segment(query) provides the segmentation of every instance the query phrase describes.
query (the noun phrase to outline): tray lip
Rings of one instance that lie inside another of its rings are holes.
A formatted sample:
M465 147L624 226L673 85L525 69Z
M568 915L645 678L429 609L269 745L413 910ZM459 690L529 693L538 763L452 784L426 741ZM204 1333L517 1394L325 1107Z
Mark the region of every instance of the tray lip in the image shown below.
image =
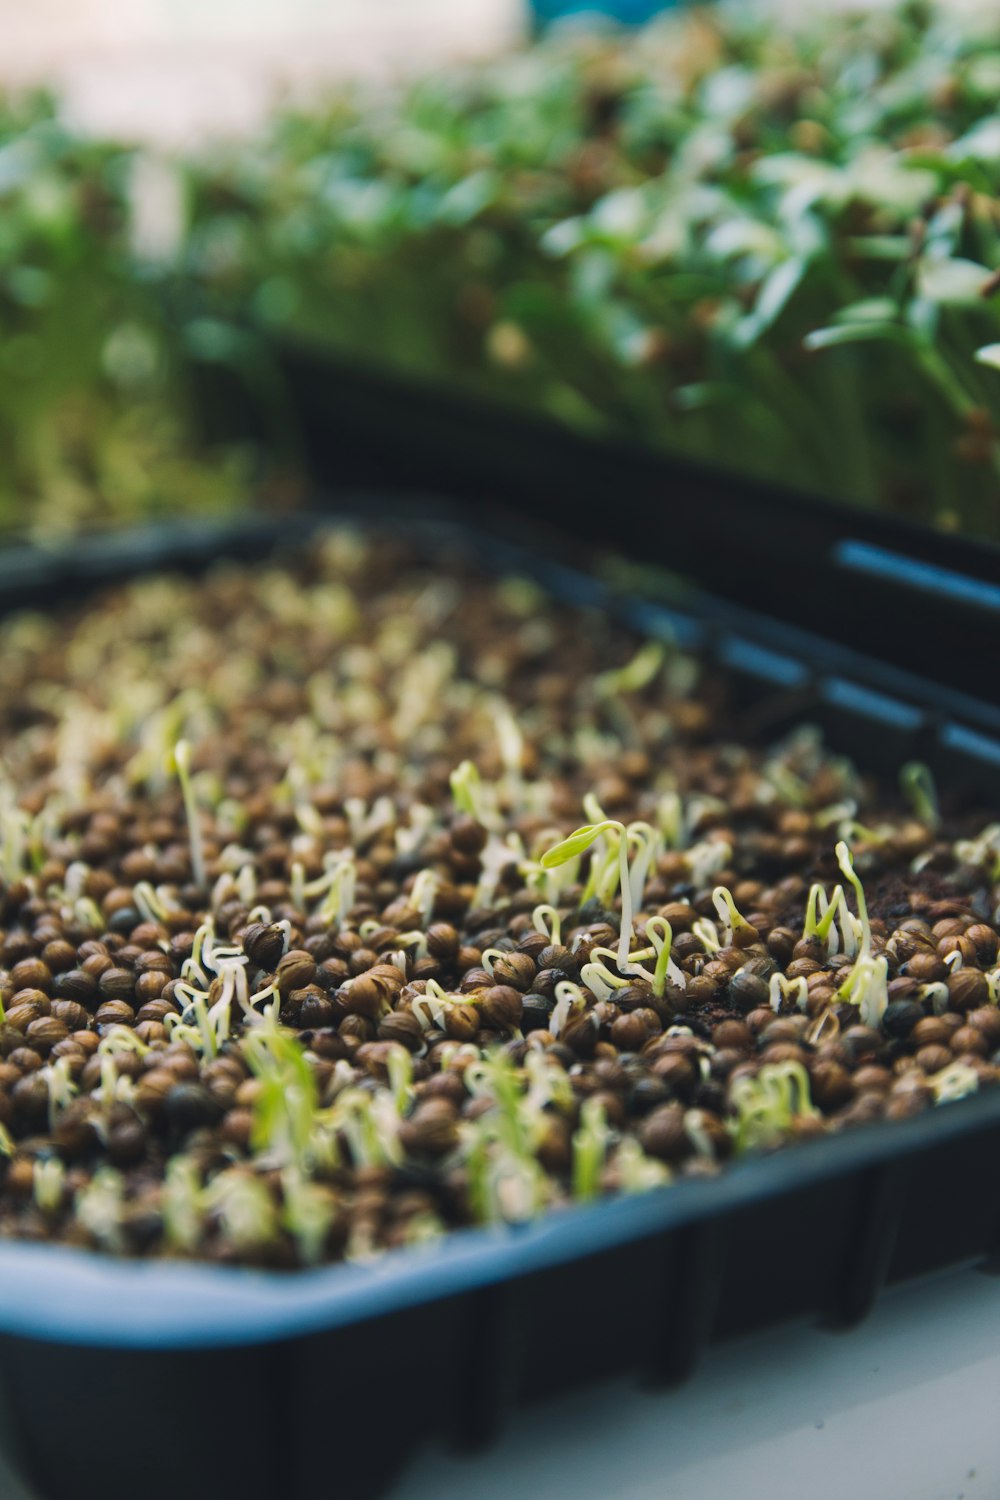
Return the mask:
M433 1247L392 1251L366 1265L335 1264L312 1270L271 1272L161 1259L126 1259L57 1244L0 1239L0 1334L50 1344L142 1350L222 1348L277 1342L380 1318L428 1302L439 1302L653 1237L669 1235L850 1174L891 1171L912 1162L920 1153L1000 1129L1000 1086L906 1120L881 1122L745 1159L707 1180L687 1179L648 1193L551 1211L523 1227L454 1229ZM315 509L280 519L254 512L171 525L126 526L52 547L0 548L0 580L17 578L27 554L39 560L39 568L26 570L29 587L64 576L97 586L156 567L167 569L238 541L251 548L261 541L295 546L325 527L372 525L378 494L359 495L369 513ZM425 532L443 524L448 534L476 545L493 539L462 516L460 507L444 503L444 516L424 512L407 523ZM549 576L583 592L578 603L609 606L615 593L602 581L563 563L548 564ZM696 588L694 612L720 602ZM748 612L737 607L723 628L735 629ZM670 614L669 607L639 601L635 609ZM517 544L505 540L506 562L513 562Z
M708 1179L687 1179L641 1194L551 1211L524 1225L452 1230L433 1246L391 1251L367 1264L337 1263L312 1270L277 1272L159 1259L127 1259L61 1245L9 1240L0 1241L0 1336L16 1336L50 1344L140 1350L225 1348L278 1342L342 1328L472 1292L734 1214L854 1174L904 1169L923 1153L1000 1129L999 1087L906 1120L882 1121L745 1159Z
M545 444L575 446L580 453L662 470L694 485L721 486L749 501L765 498L772 511L792 519L816 517L848 541L859 539L871 546L892 549L908 561L936 563L938 548L948 553L947 569L962 571L962 564L995 570L1000 558L1000 540L939 529L884 508L853 505L814 490L806 490L694 458L631 433L609 420L590 429L546 411L539 412L525 402L463 384L460 374L426 374L405 365L395 366L336 348L298 328L262 331L246 323L242 325L279 371L300 362L333 378L361 382L389 401L416 402L426 412L488 423L492 428L513 427ZM987 583L996 575L987 571Z

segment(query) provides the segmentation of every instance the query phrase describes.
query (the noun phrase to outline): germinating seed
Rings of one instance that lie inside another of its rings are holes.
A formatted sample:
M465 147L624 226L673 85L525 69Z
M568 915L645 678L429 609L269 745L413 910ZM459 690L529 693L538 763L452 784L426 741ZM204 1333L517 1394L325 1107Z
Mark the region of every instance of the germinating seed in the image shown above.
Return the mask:
M0 1005L0 1233L129 1254L183 1256L291 1267L418 1243L463 1225L520 1220L603 1194L630 1193L717 1170L730 1158L933 1108L995 1082L1000 1064L999 826L939 803L925 770L904 767L900 790L874 787L805 728L764 751L734 743L725 682L713 671L586 612L554 603L524 579L493 578L458 554L419 563L399 541L338 531L289 563L218 567L201 581L155 576L109 592L84 611L13 617L0 625Z

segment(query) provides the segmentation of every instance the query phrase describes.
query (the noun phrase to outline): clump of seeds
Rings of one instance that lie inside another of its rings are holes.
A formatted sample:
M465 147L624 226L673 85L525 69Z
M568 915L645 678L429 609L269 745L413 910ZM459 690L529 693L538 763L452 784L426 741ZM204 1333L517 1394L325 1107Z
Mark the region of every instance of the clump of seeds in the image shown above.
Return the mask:
M0 625L0 1003L0 1233L139 1255L186 1256L283 1267L365 1257L475 1223L519 1221L558 1206L713 1172L741 1154L924 1110L972 1092L1000 1077L1000 826L943 818L925 768L904 767L900 795L880 794L806 728L765 751L727 742L726 684L694 659L544 596L527 578L494 578L458 556L414 561L412 545L339 531L284 563L217 567L202 579L144 578L76 612L15 616Z

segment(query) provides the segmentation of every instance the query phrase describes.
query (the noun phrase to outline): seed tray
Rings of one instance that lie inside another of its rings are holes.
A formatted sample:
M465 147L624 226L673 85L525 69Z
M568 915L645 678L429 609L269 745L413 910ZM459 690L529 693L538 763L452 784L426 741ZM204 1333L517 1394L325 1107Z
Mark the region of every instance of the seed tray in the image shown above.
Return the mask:
M632 440L591 437L558 422L446 386L339 362L303 343L265 345L275 387L284 391L283 408L311 471L329 486L421 490L458 500L475 519L484 500L551 528L551 555L563 557L570 544L627 556L674 571L721 598L848 645L891 666L916 671L942 686L996 703L996 689L985 680L981 661L1000 649L1000 548L968 536L934 531L881 511L854 509L671 457ZM217 426L228 433L235 422L251 433L261 431L263 418L248 390L214 366L205 380L205 410L215 410Z
M117 1261L57 1246L0 1243L0 1406L9 1412L13 1457L46 1500L171 1500L236 1494L247 1500L311 1496L334 1484L342 1500L374 1500L425 1439L440 1436L468 1449L485 1445L518 1408L586 1382L628 1373L659 1384L683 1381L709 1342L799 1317L845 1326L863 1319L885 1284L994 1255L1000 1247L1000 1095L997 1089L905 1121L884 1122L738 1163L713 1180L684 1180L646 1195L564 1210L519 1228L462 1230L433 1247L393 1252L369 1266L343 1265L289 1275L176 1263ZM731 674L739 729L773 735L794 720L819 720L834 744L887 771L916 753L939 773L994 799L1000 790L1000 712L979 699L684 584L653 603L617 593L574 566L551 562L545 536L509 514L472 532L462 511L423 498L362 495L337 502L338 513L408 528L418 549L460 543L499 566L534 575L558 599L619 615L649 634L667 634ZM0 557L0 596L6 608L46 603L154 569L194 570L219 557L253 558L308 537L326 516L140 530L43 551L24 549ZM607 1288L629 1289L608 1306Z

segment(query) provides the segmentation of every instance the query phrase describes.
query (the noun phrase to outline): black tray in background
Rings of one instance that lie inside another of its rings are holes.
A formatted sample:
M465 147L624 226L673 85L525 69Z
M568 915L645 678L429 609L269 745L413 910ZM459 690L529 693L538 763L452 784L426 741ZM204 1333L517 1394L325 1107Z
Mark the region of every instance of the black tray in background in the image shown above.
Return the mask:
M989 703L1000 703L998 690L985 664L1000 654L1000 547L956 534L940 532L880 512L848 507L747 479L723 468L705 468L629 440L589 437L562 423L440 384L340 361L304 342L258 343L258 360L270 370L268 389L281 391L286 433L315 478L334 493L363 488L419 497L430 493L455 501L474 525L484 507L506 509L514 529L522 519L547 530L553 558L613 553L680 574L715 596ZM248 384L214 366L204 379L206 416L213 412L216 430L262 431L262 414Z
M340 1500L377 1497L423 1439L443 1435L468 1448L487 1442L518 1407L626 1371L658 1383L683 1380L708 1342L797 1317L845 1325L864 1317L883 1285L994 1254L1000 1234L1000 1089L907 1121L880 1124L734 1165L713 1181L688 1180L642 1197L566 1210L514 1231L464 1230L429 1250L393 1253L371 1266L340 1266L291 1276L162 1263L123 1263L60 1248L0 1243L0 1393L9 1407L24 1469L46 1500L219 1500L303 1500L334 1488ZM484 531L471 532L467 505L457 509L411 495L342 497L332 509L410 532L415 549L465 544L492 567L532 573L561 600L623 616L648 634L663 633L728 669L737 706L765 737L805 718L823 721L834 743L886 771L915 754L995 798L1000 767L1000 715L987 705L783 622L681 585L673 599L651 603L615 593L569 565L522 515L482 516ZM0 602L40 606L164 566L194 572L218 557L259 558L275 545L307 539L318 519L246 518L231 524L174 526L0 557Z

